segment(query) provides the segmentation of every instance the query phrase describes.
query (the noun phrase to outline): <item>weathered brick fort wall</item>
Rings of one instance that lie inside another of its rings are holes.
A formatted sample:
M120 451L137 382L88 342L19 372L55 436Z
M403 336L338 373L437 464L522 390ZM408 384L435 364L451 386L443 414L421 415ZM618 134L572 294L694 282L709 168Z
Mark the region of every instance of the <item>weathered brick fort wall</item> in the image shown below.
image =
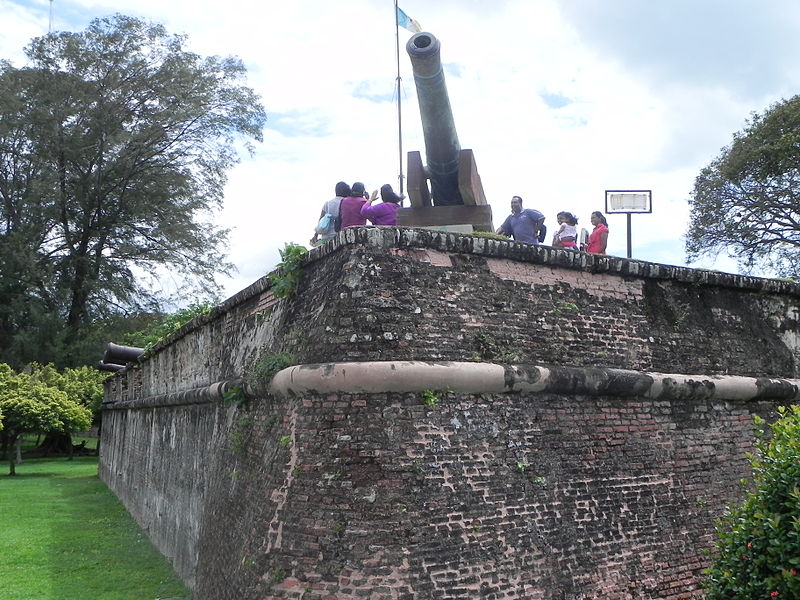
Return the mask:
M597 256L482 238L409 229L358 228L311 252L295 299L276 300L264 278L173 335L149 359L113 378L107 385L100 473L201 600L292 598L682 599L703 597L699 584L716 518L726 504L740 498L739 480L749 474L744 452L752 449L752 414L771 417L775 406L798 400L800 288L795 284ZM242 406L227 404L221 397L251 371L259 358L278 352L292 353L295 365L267 383L248 385L249 400Z

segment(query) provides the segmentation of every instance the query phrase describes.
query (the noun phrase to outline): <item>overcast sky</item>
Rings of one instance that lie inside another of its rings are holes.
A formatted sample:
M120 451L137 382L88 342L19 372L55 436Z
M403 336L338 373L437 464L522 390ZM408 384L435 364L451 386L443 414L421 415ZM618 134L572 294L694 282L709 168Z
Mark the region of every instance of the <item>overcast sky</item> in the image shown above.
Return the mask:
M790 0L402 0L401 8L441 41L449 95L462 148L472 148L497 227L508 214L511 195L522 195L525 206L541 210L553 228L557 211L570 210L587 229L592 210L604 210L605 189L652 189L654 214L632 216L633 258L678 265L686 264L682 240L687 227L689 194L696 174L717 155L752 113L798 93L800 78L800 2ZM82 30L91 19L119 12L164 24L171 33L187 33L190 49L201 54L239 55L249 69L248 84L261 95L269 118L262 143L231 172L219 224L231 228L230 257L240 272L223 283L227 297L272 269L285 242L308 244L323 202L332 197L335 181L364 181L370 190L390 182L397 190L398 164L394 0L226 0L53 0L52 30ZM26 42L48 31L51 3L47 0L0 0L0 56L22 67ZM404 151L424 149L410 62L402 47L412 34L400 29ZM610 215L609 254L626 255L626 216ZM698 266L734 271L735 264L725 260Z

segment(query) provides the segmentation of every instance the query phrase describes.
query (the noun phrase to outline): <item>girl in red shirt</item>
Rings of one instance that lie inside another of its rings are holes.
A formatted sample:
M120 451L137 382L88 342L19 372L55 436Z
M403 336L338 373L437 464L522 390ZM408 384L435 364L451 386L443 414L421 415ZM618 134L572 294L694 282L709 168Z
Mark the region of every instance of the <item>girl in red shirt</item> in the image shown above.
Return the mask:
M592 232L589 236L586 248L586 252L596 254L606 254L607 242L608 234L609 230L606 219L600 211L596 211L591 214L590 222L595 226Z

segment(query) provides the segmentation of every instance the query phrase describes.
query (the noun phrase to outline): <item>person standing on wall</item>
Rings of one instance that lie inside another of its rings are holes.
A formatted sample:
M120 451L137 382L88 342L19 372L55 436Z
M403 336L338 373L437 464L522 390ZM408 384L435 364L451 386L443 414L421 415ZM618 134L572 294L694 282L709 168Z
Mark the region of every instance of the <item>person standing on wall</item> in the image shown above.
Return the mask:
M378 190L373 191L372 195L365 205L360 209L361 216L366 217L374 225L395 226L397 219L397 213L402 197L397 195L393 190L391 184L384 184L380 189L382 203L372 206L378 195Z
M536 209L522 209L522 198L519 196L513 196L511 202L511 213L495 233L513 237L514 240L538 245L540 240L540 233L543 229L544 215Z
M586 252L596 254L606 254L608 234L609 230L606 219L600 211L594 211L591 215L590 221L594 225L594 229L589 236L586 247Z
M341 207L341 229L353 226L362 226L366 224L366 218L361 216L361 208L366 204L367 200L364 196L365 194L365 185L361 182L355 182L352 186L350 195L342 200Z
M335 197L327 201L323 206L314 236L310 240L311 245L315 246L321 243L332 239L340 229L341 222L340 213L341 204L343 199L351 194L350 186L346 183L340 180L335 186Z

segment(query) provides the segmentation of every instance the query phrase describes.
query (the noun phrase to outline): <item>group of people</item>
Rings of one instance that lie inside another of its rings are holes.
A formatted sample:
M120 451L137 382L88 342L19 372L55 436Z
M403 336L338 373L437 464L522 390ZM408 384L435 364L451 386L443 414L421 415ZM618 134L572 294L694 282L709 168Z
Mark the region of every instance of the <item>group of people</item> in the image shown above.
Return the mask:
M366 225L368 219L372 225L396 226L397 215L403 196L395 193L389 183L368 195L363 182L356 182L351 186L341 181L335 185L335 196L324 204L310 244L318 245L335 237L338 232L347 227ZM583 240L577 230L578 219L570 212L562 211L557 214L558 227L552 238L552 247L583 251L595 254L606 254L609 228L605 217L600 211L592 212L590 220L595 229ZM514 195L511 200L511 213L495 233L512 237L516 240L533 244L544 243L546 235L545 217L539 210L522 207L522 198ZM374 205L380 193L381 202Z
M577 228L578 220L571 212L561 211L557 215L559 227L555 232L552 239L552 247L583 251L595 254L606 254L609 228L605 216L599 211L594 211L591 215L590 220L594 228L585 240L581 240ZM546 238L546 227L544 223L545 217L539 210L522 208L522 197L513 195L511 202L511 213L497 230L497 234L513 237L517 241L527 242L533 244L543 243Z
M378 190L374 190L371 194L367 194L365 185L361 182L356 182L351 186L341 181L335 185L335 196L324 204L320 216L314 235L311 240L311 245L318 245L333 238L338 232L347 227L365 225L368 219L372 225L396 226L397 212L404 196L396 194L390 184L385 184ZM373 205L378 198L380 193L381 203Z

